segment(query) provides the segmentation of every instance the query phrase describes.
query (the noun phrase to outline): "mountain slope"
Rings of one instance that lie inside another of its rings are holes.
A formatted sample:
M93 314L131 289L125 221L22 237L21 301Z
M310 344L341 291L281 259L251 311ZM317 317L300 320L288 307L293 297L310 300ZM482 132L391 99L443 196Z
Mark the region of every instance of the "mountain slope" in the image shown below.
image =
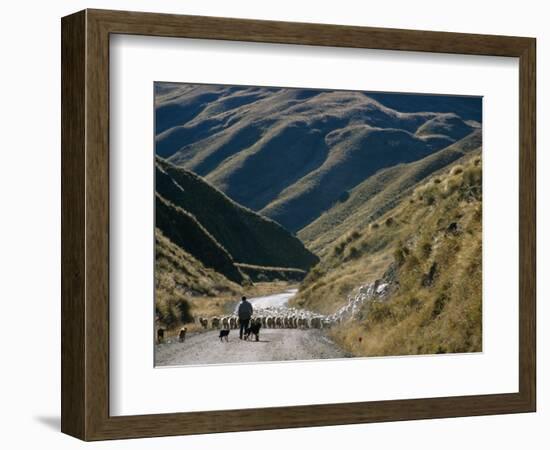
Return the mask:
M216 271L207 268L198 260L168 239L157 227L155 233L155 304L156 314L159 324L169 328L192 321L192 300L193 296L215 297L221 295L235 295L239 293L239 285L231 281Z
M474 97L462 96L430 95L426 94L421 95L407 94L396 95L392 93L370 92L369 95L376 100L388 107L404 112L412 112L431 111L439 113L454 113L461 117L465 120L482 121L482 111L480 105L480 101L473 101Z
M196 175L182 168L178 168L163 160L156 158L156 190L158 195L189 215L218 243L235 262L263 266L288 267L306 270L317 262L318 258L306 249L298 239L276 223L257 214L239 205ZM191 239L184 234L178 239L171 237L181 232L163 220L159 227L172 241L186 249L190 244L183 245L182 241ZM235 273L228 278L235 279ZM198 258L205 264L206 259ZM161 207L160 214L164 213Z
M333 337L350 352L362 356L391 355L481 351L482 336L481 327L482 198L482 183L480 149L466 156L463 161L418 186L392 209L367 227L358 227L335 242L317 266L309 272L293 302L295 306L307 308L330 314L346 303L349 296L366 284L381 278L390 285L386 297L362 304L353 317L332 330Z
M244 279L243 275L235 265L232 257L198 221L194 216L181 208L169 202L157 193L155 205L156 210L155 215L156 226L168 239L200 261L206 266L215 270L234 282L241 283Z
M272 218L291 230L299 230L309 224L335 203L342 194L353 188L379 170L403 162L415 161L428 155L440 146L440 140L434 143L427 139L421 139L405 131L396 129L381 129L358 125L330 133L325 139L330 143L330 149L323 164L280 193L277 199L262 209L261 213Z
M198 296L217 296L224 292L233 295L241 291L240 285L233 282L214 270L208 268L190 254L174 243L164 235L160 229L156 227L155 234L156 280L157 288L170 289L184 289L189 295Z
M156 107L156 153L174 164L197 173L238 203L270 217L294 233L306 226L334 204L337 199L379 170L402 162L418 160L447 146L478 128L480 119L474 113L481 110L481 100L477 98L384 94L364 92L229 86L163 84L157 88ZM415 102L436 108L405 112ZM405 109L387 107L392 100ZM461 113L467 114L467 120L461 117Z
M322 215L303 229L299 231L298 236L310 250L321 256L327 252L330 244L346 233L361 226L365 226L395 206L403 196L408 194L413 187L427 177L453 163L472 152L480 148L482 136L480 129L476 131L454 144L417 161L406 164L399 164L376 173L351 190Z

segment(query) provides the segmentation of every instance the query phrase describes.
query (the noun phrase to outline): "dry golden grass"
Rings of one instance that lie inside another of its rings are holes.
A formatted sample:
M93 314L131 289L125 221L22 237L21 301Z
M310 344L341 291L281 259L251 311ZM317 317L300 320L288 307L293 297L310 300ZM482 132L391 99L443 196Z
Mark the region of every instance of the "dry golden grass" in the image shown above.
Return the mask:
M326 313L335 311L357 286L380 276L392 261L397 269L397 283L385 301L363 306L357 318L333 329L330 334L343 347L357 356L366 356L474 352L481 351L482 281L481 167L480 157L476 155L462 165L453 167L445 174L439 175L418 188L395 208L377 221L378 227L368 226L340 239L322 261L313 269L305 280L296 302Z

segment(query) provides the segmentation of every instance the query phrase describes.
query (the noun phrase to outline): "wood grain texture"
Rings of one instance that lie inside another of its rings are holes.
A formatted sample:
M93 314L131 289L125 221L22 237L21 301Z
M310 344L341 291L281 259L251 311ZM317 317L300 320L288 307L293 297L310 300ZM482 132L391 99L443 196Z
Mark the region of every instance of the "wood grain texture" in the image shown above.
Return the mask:
M533 38L526 47L520 58L520 95L519 116L520 120L519 145L519 248L519 344L520 392L531 405L533 412L536 408L536 42Z
M63 247L62 258L62 428L64 432L85 440L94 440L268 429L508 413L534 411L536 403L535 278L535 39L528 38L294 23L114 11L88 10L64 18L62 22L62 93L62 234ZM255 409L115 417L109 416L109 35L114 33L308 45L520 57L520 63L520 237L520 313L519 392L504 394Z
M84 205L85 185L85 45L85 12L80 12L62 19L62 123L61 136L62 148L61 171L62 177L61 184L62 276L61 280L62 302L61 307L62 319L61 342L62 364L61 370L62 402L61 428L63 432L80 437L84 436L85 384L85 327L86 323L84 311L85 293L85 209Z

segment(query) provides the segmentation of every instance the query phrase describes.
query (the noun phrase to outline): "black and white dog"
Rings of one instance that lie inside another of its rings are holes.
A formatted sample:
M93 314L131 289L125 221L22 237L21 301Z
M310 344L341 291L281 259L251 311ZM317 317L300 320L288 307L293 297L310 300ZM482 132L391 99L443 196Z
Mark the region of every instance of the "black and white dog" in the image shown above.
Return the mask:
M228 337L230 330L231 329L224 329L220 330L219 338L222 343L223 341L224 337L225 339L225 341L228 342Z
M252 323L250 326L245 329L245 333L244 337L245 339L249 339L251 335L254 335L256 341L259 341L259 337L260 329L262 325L260 321L259 321Z

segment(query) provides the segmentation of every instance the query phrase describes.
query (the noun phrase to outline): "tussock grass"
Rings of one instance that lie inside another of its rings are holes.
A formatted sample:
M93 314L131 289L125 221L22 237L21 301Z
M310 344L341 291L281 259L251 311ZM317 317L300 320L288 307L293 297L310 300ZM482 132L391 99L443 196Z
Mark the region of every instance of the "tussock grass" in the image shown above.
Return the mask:
M330 251L306 277L295 302L323 312L334 312L357 286L380 276L392 261L396 270L396 282L386 300L364 305L355 319L331 330L333 338L347 350L358 356L369 356L473 352L482 351L481 319L482 313L481 288L482 240L482 178L480 157L475 155L440 174L419 187L378 221L385 224L392 217L394 225L377 227L367 226L357 230L361 235L349 244L346 236L335 242ZM349 245L359 254L349 259Z

